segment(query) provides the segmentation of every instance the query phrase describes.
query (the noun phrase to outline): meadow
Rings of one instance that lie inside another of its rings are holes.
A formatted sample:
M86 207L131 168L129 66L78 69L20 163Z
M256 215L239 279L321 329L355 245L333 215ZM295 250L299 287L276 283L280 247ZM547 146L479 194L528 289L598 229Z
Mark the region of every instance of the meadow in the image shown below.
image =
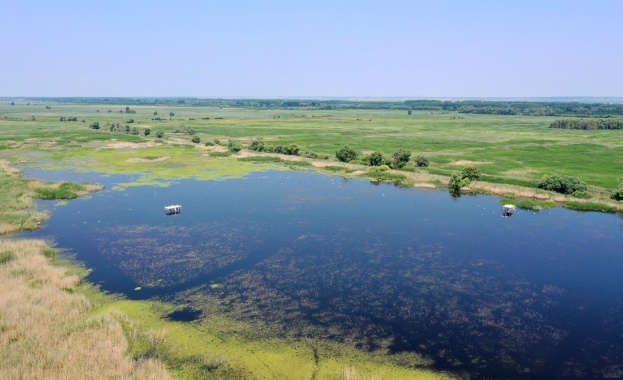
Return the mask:
M0 198L0 234L34 228L47 217L35 209L33 198L72 198L99 189L91 185L58 184L22 179L14 168L69 169L107 174L133 174L135 178L117 188L147 184L164 186L178 178L214 179L239 176L260 170L298 168L329 171L346 176L362 176L374 181L397 182L404 186L446 186L450 173L475 164L483 174L480 180L470 184L470 190L541 202L570 202L574 209L598 209L605 204L610 212L623 209L622 205L609 199L610 192L623 182L623 141L618 130L568 130L548 128L557 117L461 114L447 111L407 111L392 109L343 109L283 108L275 109L174 105L79 104L26 99L0 102ZM445 374L436 374L420 369L427 366L416 357L388 357L379 353L364 353L347 345L317 340L299 341L258 334L253 326L216 313L193 323L172 322L164 318L176 309L166 302L130 301L107 296L51 265L44 242L16 242L1 240L0 270L16 293L6 296L8 300L50 298L57 304L81 305L65 328L52 323L47 331L38 333L37 350L23 342L32 342L28 334L35 329L7 320L0 330L4 341L1 362L17 363L26 351L40 356L48 338L62 345L66 329L79 325L75 337L89 346L88 334L110 335L115 349L102 345L102 350L115 353L111 363L100 364L116 368L111 377L168 378L161 363L175 376L186 379L201 376L240 378L286 378L294 372L304 377L346 379L381 378L446 378ZM412 161L400 170L374 171L360 163L344 164L336 160L335 152L347 144L361 154L379 151L387 155L401 148L429 158L429 167L417 167ZM593 197L590 203L535 188L545 174L576 176L586 182ZM303 152L315 152L316 159L245 151L233 154L226 147L229 141L239 141L245 148L258 139L275 146L297 144ZM47 313L25 302L21 306L35 308L28 320L35 324L45 320L59 320L67 308ZM70 373L62 358L75 355L57 348L59 356L50 360L65 378L85 378L84 372ZM15 372L6 372L4 378L17 378L37 369L33 359ZM114 124L131 133L109 131ZM14 355L6 344L23 347ZM191 129L194 133L175 133ZM90 127L97 122L100 129Z
M414 173L447 176L469 164L477 165L482 174L480 181L490 184L507 184L533 188L545 174L554 174L578 177L589 185L590 190L596 197L604 199L623 182L623 141L618 130L567 130L548 128L556 117L461 114L447 111L414 111L410 116L404 110L384 109L341 109L325 110L302 108L276 109L175 106L139 106L65 104L30 102L24 100L12 106L7 102L0 103L0 149L21 152L36 150L55 161L75 162L86 169L104 171L132 170L134 165L127 165L128 156L133 154L137 158L171 157L163 166L171 165L176 159L194 164L205 151L204 143L216 141L224 145L233 138L246 146L258 138L271 145L297 144L302 152L313 152L322 159L329 156L329 162L335 161L335 152L346 145L363 154L378 151L388 155L399 149L409 150L414 158L421 154L429 159L431 165L425 168L417 167L411 162L402 170ZM100 154L92 149L104 146L112 141L143 144L139 149L123 149ZM136 129L137 135L109 131L107 127L115 123ZM172 133L183 128L192 129L194 134ZM88 126L97 121L101 128L95 131ZM61 116L67 118L74 117L78 121L60 121ZM154 137L158 131L165 133L161 139ZM192 137L199 137L200 143L192 143ZM144 129L150 129L151 133L144 137Z

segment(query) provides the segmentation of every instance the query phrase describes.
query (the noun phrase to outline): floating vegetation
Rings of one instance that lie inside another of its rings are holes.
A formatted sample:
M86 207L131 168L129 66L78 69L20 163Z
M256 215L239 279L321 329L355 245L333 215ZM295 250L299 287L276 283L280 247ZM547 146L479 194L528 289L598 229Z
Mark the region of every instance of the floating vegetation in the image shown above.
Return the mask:
M497 199L473 195L454 202L445 192L405 190L390 186L371 186L368 182L299 172L270 172L232 181L185 182L163 189L129 188L123 198L112 192L121 213L110 209L109 198L94 198L89 204L89 214L77 213L72 204L59 210L58 233L93 234L80 244L92 243L94 270L88 278L101 284L104 290L124 292L128 298L161 299L184 305L183 309L163 314L176 321L221 314L252 327L237 332L250 341L274 337L338 342L371 354L402 359L400 366L441 369L476 378L598 378L623 361L623 348L617 343L623 328L623 320L617 316L621 287L619 250L622 236L607 232L609 215L574 214L560 210L501 221ZM192 211L176 219L161 216L161 198L183 194ZM588 283L601 292L594 298L579 284ZM144 286L140 292L127 292L138 284ZM549 357L561 357L553 363L542 360ZM149 204L158 204L151 215Z
M512 204L519 208L527 210L536 211L540 211L544 209L548 209L557 207L559 205L555 202L549 201L543 201L527 199L502 199L498 202L501 204Z

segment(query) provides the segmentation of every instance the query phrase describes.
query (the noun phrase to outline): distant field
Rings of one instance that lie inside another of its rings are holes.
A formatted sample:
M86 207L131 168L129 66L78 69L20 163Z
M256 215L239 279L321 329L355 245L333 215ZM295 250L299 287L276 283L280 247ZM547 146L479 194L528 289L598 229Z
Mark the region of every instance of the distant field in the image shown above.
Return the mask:
M239 139L245 144L260 138L273 145L298 144L302 149L333 157L336 151L347 144L360 152L380 151L388 155L398 149L409 149L414 156L423 155L430 159L430 173L447 175L469 163L474 163L481 169L484 181L532 186L546 173L576 176L588 183L596 193L612 191L623 181L623 131L589 131L550 129L549 125L557 117L479 115L440 111L414 111L411 116L402 110L367 110L253 109L177 106L130 106L131 113L125 113L125 106L64 104L32 102L28 106L25 101L11 106L9 102L0 102L0 151L33 149L37 150L56 149L54 157L88 155L92 148L112 139L131 142L156 141L155 131L163 131L165 135L162 141L174 144L203 146L205 141ZM149 127L152 132L148 137L106 131L106 124L116 122L142 131ZM201 144L192 144L190 135L170 133L181 126L192 128L201 140ZM95 121L100 122L101 130L90 130L89 125ZM75 117L78 121L59 121L61 117ZM176 148L163 144L166 150ZM65 153L58 153L60 146ZM193 151L184 154L199 154Z

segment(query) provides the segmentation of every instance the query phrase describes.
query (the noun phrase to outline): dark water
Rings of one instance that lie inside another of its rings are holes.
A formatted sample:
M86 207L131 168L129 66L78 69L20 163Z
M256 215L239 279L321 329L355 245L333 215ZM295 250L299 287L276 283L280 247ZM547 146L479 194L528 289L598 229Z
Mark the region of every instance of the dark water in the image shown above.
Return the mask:
M511 218L503 218L497 198L486 196L465 196L455 201L445 191L406 189L302 172L268 172L232 180L214 181L182 180L168 187L131 187L124 191L107 190L63 205L41 203L52 210L52 218L39 230L27 236L53 237L59 247L69 248L94 271L88 277L105 290L122 293L133 299L160 297L183 299L189 310L199 314L171 316L180 319L200 317L198 300L206 296L216 298L234 317L279 326L290 336L315 336L354 343L363 350L389 348L390 352L414 352L431 361L431 366L476 378L531 379L535 378L570 379L623 377L623 236L621 217L597 213L581 213L559 208L538 213L519 210ZM164 216L163 205L180 203L183 207L182 215ZM112 186L120 177L78 179L62 177L74 181L88 180ZM40 178L44 173L29 173ZM58 177L69 173L52 173Z

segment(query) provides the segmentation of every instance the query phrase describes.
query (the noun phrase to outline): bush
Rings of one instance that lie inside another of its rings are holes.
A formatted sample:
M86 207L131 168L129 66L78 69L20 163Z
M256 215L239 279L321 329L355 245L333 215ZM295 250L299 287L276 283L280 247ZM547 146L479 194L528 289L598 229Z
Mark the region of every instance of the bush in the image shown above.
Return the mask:
M197 136L193 136L191 140L194 143L200 143L200 138Z
M90 126L91 129L96 129L96 130L100 129L99 121L98 123L97 121L90 124Z
M182 125L174 130L173 129L173 133L182 133L191 135L195 134L195 132L191 127L187 127L183 125Z
M256 140L252 142L249 148L251 150L259 152L264 152L266 148L265 143L261 140Z
M618 201L623 201L623 183L619 185L618 189L614 192L612 193L611 198Z
M357 158L358 154L355 150L347 146L346 146L336 152L336 157L339 161L344 162L349 162Z
M547 175L543 176L538 186L539 188L550 191L553 191L564 194L572 194L578 191L586 191L587 187L586 183L575 177L569 176L560 176L555 174L553 175Z
M391 168L389 166L384 164L384 165L377 166L369 170L372 172L382 172L387 171Z
M462 171L462 175L464 178L468 178L471 182L473 180L477 180L482 176L478 167L474 165L467 165Z
M293 155L297 156L299 155L300 147L296 144L290 144L284 147L283 148L283 153L287 155Z
M239 141L231 140L230 140L227 146L229 151L234 152L239 152L241 149L242 151L242 145Z
M378 151L377 151L365 156L364 161L365 164L371 166L380 166L384 164L384 161L382 153Z
M208 142L205 142L205 146L214 146L214 143L210 141L206 141Z
M469 178L463 176L463 172L454 172L451 176L448 186L450 193L454 196L460 195L461 188L468 186L471 182Z
M418 167L428 167L429 165L429 159L423 156L418 156L416 159L416 163Z
M592 198L592 194L590 192L586 191L583 191L579 190L581 191L576 191L572 194L573 196L574 197L584 199L588 199Z
M158 138L162 138L164 136L164 132L163 131L160 131L156 132L156 137Z
M146 128L143 133L144 133L144 136L146 136L150 135L151 131L151 129L150 128Z
M396 170L397 169L404 167L409 161L411 154L411 152L407 150L401 149L392 154L392 160L393 166Z
M284 152L283 146L281 145L276 145L274 148L274 153L281 154Z

